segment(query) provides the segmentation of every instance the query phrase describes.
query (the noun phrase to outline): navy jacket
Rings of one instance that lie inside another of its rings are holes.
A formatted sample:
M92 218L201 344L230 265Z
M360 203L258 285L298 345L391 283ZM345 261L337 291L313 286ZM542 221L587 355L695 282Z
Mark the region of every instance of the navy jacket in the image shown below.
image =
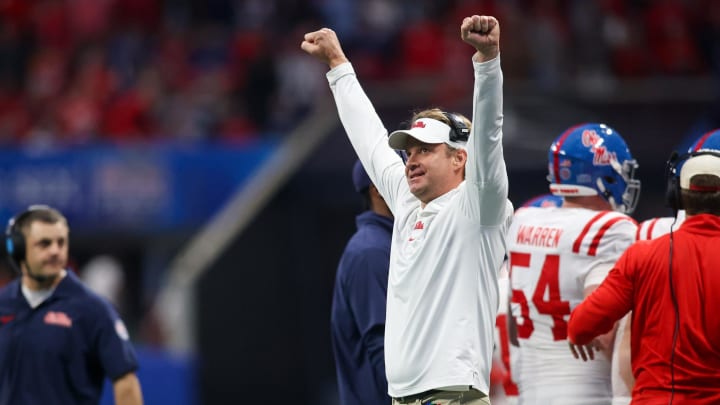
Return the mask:
M68 271L51 296L33 310L20 290L20 277L7 285L0 293L0 405L98 404L105 378L115 379L136 370L137 363L134 351L128 339L127 330L116 312L108 302L85 287L72 272Z
M384 359L384 338L389 261L393 220L367 210L356 218L357 231L349 241L341 258L337 272L332 306L331 321L332 339L341 405L391 404L391 400L387 393L387 384Z

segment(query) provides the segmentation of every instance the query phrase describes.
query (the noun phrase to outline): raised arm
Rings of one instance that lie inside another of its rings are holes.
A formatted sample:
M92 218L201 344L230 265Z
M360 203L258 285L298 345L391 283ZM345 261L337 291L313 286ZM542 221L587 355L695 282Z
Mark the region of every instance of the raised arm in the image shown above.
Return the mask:
M327 28L305 34L301 49L328 65L330 69L327 76L337 106L339 117L352 145L370 178L388 203L389 208L394 211L394 202L399 189L403 184L407 187L404 178L404 166L401 159L387 144L387 131L357 79L353 68L345 56L335 32Z
M466 167L466 178L469 187L474 186L478 190L475 194L479 210L478 214L483 225L500 225L506 218L505 202L508 194L508 183L502 145L503 103L503 95L502 91L503 79L500 63L499 50L500 26L495 17L475 15L464 19L461 28L461 38L475 48L476 52L473 57L475 80L473 103L472 132L468 144L468 161Z

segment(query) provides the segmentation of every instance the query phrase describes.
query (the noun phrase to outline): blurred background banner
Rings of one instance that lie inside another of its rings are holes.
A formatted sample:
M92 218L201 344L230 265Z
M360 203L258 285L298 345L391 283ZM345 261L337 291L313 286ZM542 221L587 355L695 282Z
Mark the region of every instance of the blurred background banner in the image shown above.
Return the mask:
M183 145L168 143L163 144L122 146L106 145L54 149L41 151L19 148L0 148L0 218L7 219L32 204L43 203L56 207L66 214L74 230L89 232L113 230L152 233L194 227L206 221L254 172L258 165L268 158L277 143L272 141L257 142L240 146L228 144Z

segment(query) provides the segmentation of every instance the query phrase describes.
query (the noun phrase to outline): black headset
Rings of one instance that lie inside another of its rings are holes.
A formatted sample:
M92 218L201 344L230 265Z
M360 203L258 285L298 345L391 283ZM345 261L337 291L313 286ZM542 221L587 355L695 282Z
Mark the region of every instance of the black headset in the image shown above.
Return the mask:
M28 216L34 212L44 210L50 210L55 211L52 207L45 205L31 205L25 210L10 218L6 227L5 235L6 237L6 249L8 254L8 258L13 268L18 272L20 272L20 263L26 259L26 247L25 236L22 232L21 225Z
M666 205L672 209L675 216L677 216L678 211L683 209L681 194L681 190L678 170L678 166L689 159L693 157L704 155L711 155L720 158L720 153L708 150L700 150L680 155L675 151L672 152L666 164L665 174L667 183L666 194Z
M443 111L442 114L448 119L451 130L449 136L449 140L453 142L467 142L469 138L470 132L470 128L466 124L462 118L458 114Z

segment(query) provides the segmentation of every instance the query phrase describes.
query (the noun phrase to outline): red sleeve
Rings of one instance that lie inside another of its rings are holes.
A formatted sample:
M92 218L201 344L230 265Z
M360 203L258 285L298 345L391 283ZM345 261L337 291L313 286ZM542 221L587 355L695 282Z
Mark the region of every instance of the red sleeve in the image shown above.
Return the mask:
M637 249L637 245L633 245L622 255L601 285L575 308L569 320L568 335L571 342L575 344L586 344L599 335L609 332L617 320L621 318L632 309L633 301L633 278L634 270L633 261L634 253Z

